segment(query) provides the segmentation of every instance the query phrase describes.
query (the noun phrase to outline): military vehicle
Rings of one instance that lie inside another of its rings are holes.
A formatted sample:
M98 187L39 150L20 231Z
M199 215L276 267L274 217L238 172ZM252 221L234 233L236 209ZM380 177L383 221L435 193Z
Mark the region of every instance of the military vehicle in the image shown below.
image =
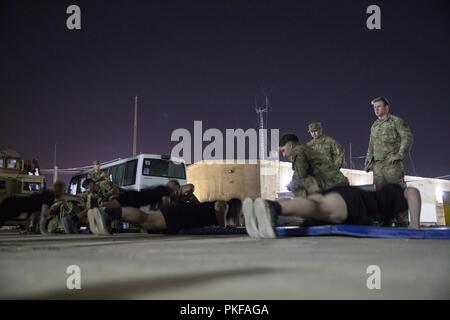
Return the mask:
M35 159L25 161L15 150L7 148L0 148L0 201L10 196L25 196L41 191L44 187L44 176L40 175L40 170L38 161ZM26 228L31 228L30 223L35 225L34 219L28 216L28 214L24 213L12 221L6 221L4 225L22 226Z

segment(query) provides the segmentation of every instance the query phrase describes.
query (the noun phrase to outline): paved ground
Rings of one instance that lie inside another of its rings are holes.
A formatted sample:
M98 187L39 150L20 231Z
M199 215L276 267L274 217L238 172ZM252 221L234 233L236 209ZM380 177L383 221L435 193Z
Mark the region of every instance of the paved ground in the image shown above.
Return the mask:
M110 237L83 235L70 236L66 235L47 236L0 233L0 298L71 299L75 298L162 299L286 299L345 298L360 299L441 298L450 299L450 241L415 240L361 239L341 237L322 237L290 238L258 241L245 236L172 236L137 234L122 234ZM81 290L68 290L66 286L67 277L66 270L69 265L78 265L81 269ZM369 276L366 272L369 265L378 265L381 270L381 290L367 290L366 281Z

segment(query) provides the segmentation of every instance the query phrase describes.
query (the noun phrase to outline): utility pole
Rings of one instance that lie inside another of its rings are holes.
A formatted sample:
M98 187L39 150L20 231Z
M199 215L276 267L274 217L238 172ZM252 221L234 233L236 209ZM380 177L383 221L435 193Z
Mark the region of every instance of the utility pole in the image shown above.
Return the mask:
M134 113L134 121L133 140L133 156L136 156L137 152L137 119L138 101L138 97L136 96L135 95Z

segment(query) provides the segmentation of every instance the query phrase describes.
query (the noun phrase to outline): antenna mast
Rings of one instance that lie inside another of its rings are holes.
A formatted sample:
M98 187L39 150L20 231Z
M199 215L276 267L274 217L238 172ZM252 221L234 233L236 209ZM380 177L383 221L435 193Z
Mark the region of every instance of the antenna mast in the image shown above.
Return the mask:
M259 150L260 160L265 160L266 156L266 144L264 131L265 127L264 122L264 113L268 114L268 109L270 105L268 96L264 93L265 95L265 102L263 107L259 108L258 108L255 97L255 110L258 117L259 125Z

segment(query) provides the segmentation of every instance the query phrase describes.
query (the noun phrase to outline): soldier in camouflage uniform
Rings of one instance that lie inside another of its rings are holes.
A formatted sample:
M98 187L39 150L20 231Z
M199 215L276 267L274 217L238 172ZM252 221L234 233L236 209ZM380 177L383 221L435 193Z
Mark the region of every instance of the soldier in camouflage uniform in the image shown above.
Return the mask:
M380 190L385 186L391 183L397 184L405 188L406 184L404 178L404 169L402 161L410 150L413 142L413 136L410 129L404 120L389 113L389 103L385 98L381 97L372 100L375 114L379 118L372 124L368 150L365 162L365 171L373 170L373 182L376 186L376 190ZM408 226L409 221L407 212L398 217L393 221L393 225L398 226Z
M93 163L93 170L88 173L87 178L92 180L95 182L99 181L101 178L105 177L105 173L100 170L100 162L97 160L96 159Z
M292 163L292 168L294 172L293 178L287 189L293 192L295 196L302 196L323 191L334 186L341 185L348 185L348 180L331 161L308 145L300 144L297 136L293 134L285 134L280 140L279 146L283 156L288 157Z
M83 220L82 209L83 211L82 198L75 196L69 196L65 194L65 186L64 182L58 181L54 185L55 200L50 207L50 218L47 227L48 233L54 233L58 231L58 229L64 229L64 233L78 233L79 228Z
M60 210L61 212L63 205L64 207L64 202L63 198L65 187L65 183L61 181L54 182L53 188L55 196L53 204L50 207L50 211L48 219L47 229L46 232L49 233L56 233L57 229L61 227L60 214Z
M120 189L105 177L103 175L99 180L95 181L91 179L87 178L83 183L83 187L86 189L86 193L83 194L83 198L85 203L86 210L87 209L95 208L101 206L111 206L116 207L121 205L118 201Z
M374 111L378 119L372 124L368 150L365 162L365 171L373 170L373 182L378 190L382 189L386 184L391 183L398 184L403 187L406 187L404 179L404 170L402 161L410 150L413 142L413 136L410 129L404 120L389 113L389 104L385 98L380 97L373 100Z
M308 127L310 133L313 139L306 144L322 154L330 160L334 164L336 168L340 169L342 167L344 160L344 150L340 144L334 139L330 137L323 134L323 130L320 122L312 122Z

